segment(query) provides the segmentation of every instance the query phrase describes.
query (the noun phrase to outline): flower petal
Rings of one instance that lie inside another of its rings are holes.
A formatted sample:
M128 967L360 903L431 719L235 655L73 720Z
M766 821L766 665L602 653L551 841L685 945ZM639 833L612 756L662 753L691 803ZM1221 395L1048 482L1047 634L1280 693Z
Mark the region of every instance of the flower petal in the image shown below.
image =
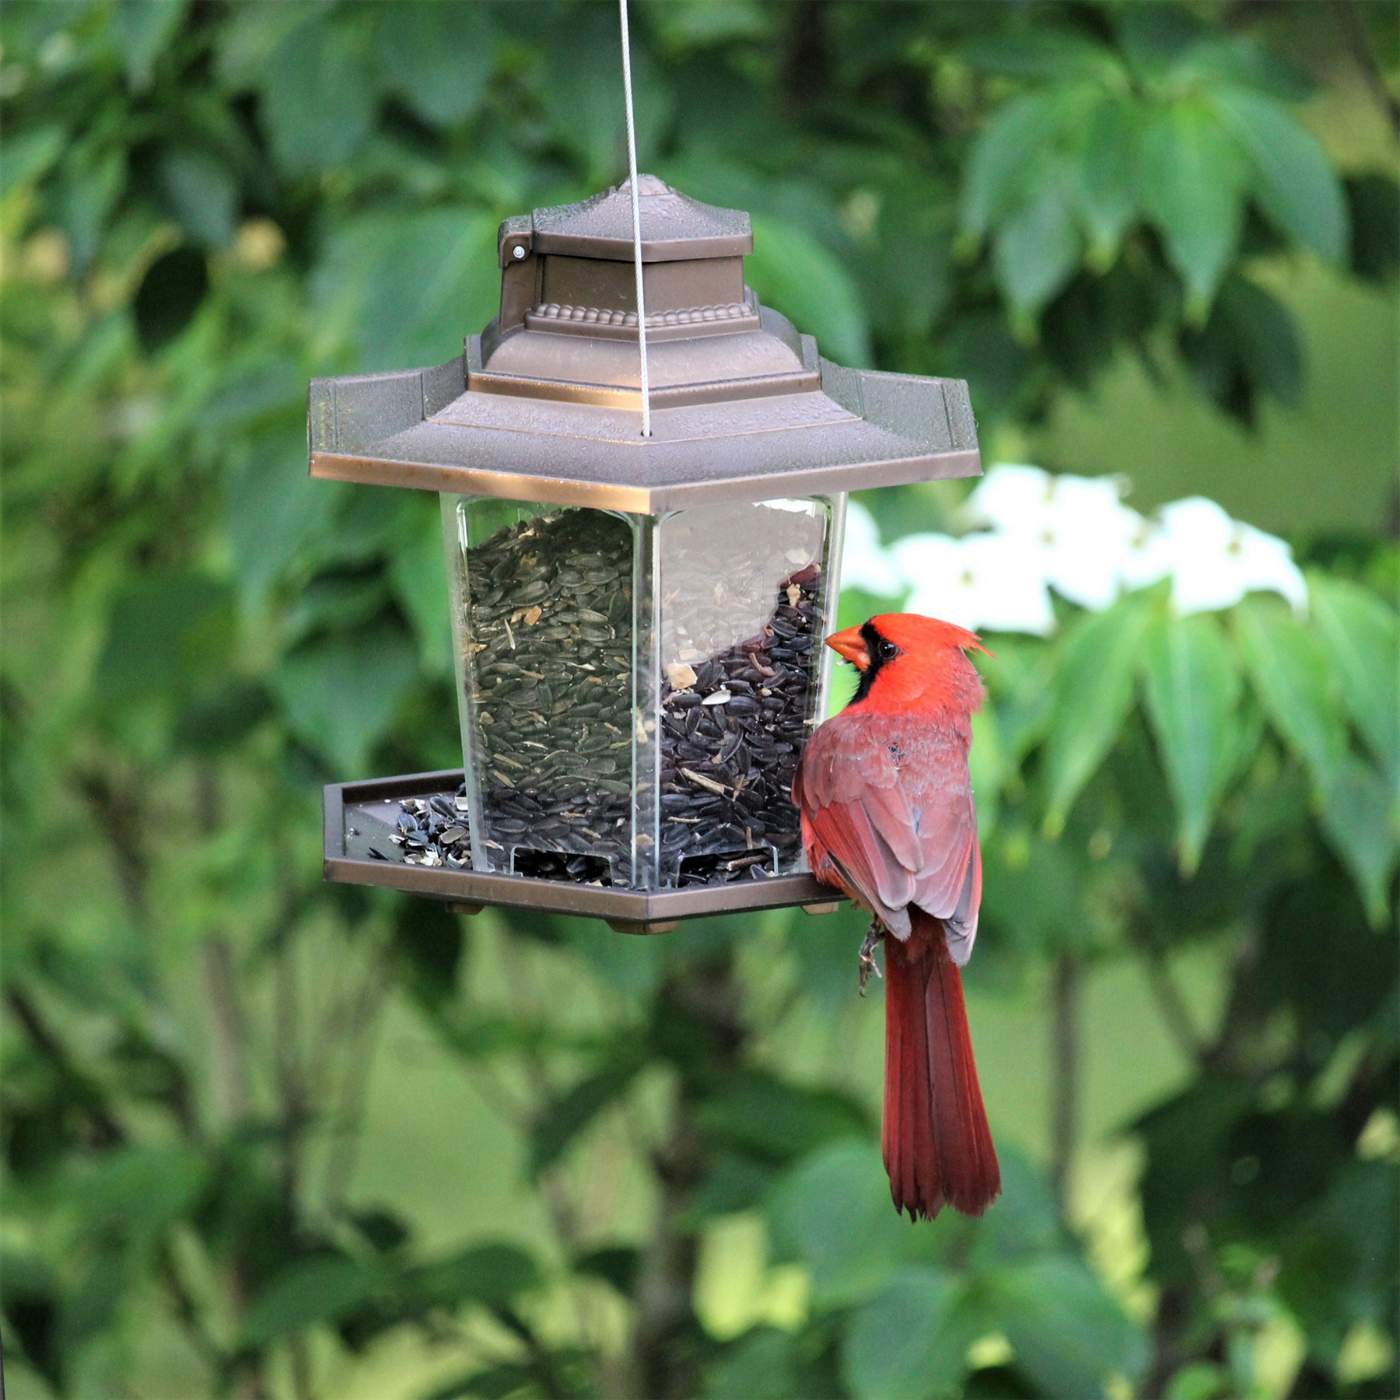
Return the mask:
M1279 593L1299 612L1306 611L1308 596L1306 582L1292 555L1291 547L1283 540L1246 524L1237 524L1235 543L1242 582L1247 591L1273 591Z
M968 498L965 508L969 520L1007 530L1036 531L1049 504L1055 478L1041 468L1016 464L999 464L989 469Z
M1055 629L1055 617L1039 556L1027 551L1017 539L999 532L966 536L962 542L962 577L973 598L974 626L988 630L1047 635Z
M1234 540L1234 522L1220 504L1203 497L1192 497L1169 503L1158 512L1162 529L1176 557L1202 550L1226 551Z

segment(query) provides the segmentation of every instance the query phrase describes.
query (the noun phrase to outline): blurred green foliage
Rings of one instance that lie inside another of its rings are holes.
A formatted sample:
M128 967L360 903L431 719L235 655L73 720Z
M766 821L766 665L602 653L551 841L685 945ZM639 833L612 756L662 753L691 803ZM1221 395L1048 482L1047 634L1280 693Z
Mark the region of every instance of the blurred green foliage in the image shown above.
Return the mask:
M434 502L306 479L304 383L314 375L440 362L493 312L497 221L613 183L622 169L615 9L610 4L215 3L211 0L14 0L0 12L0 235L4 239L5 663L4 1344L15 1396L349 1395L358 1375L375 1395L900 1396L1392 1396L1396 1383L1396 1119L1394 551L1373 538L1315 542L1307 622L1267 599L1183 622L1150 592L1101 617L1071 616L1054 644L998 638L975 754L987 860L985 932L970 982L1015 1005L1054 1000L1049 1161L1007 1147L1005 1197L985 1219L909 1229L890 1211L875 1143L878 1086L807 1050L849 1030L857 917L708 922L647 943L565 919L455 920L419 903L319 884L319 782L458 762ZM1289 309L1257 275L1283 258L1324 258L1342 275L1393 286L1397 229L1394 167L1339 170L1303 119L1312 77L1286 58L1261 4L762 4L677 0L634 7L642 162L700 199L754 211L753 287L844 361L969 378L985 435L1036 422L1126 351L1160 374L1182 364L1220 411L1251 423L1262 399L1295 401L1306 373ZM1081 1014L1084 979L1117 964L1140 973L1185 1068L1171 1092L1114 1136L1135 1146L1134 1180L1113 1211L1075 1189L1084 1065L1132 1064L1134 1043L1103 1044ZM375 1136L364 1127L383 1024L411 1024L499 1115L438 1186L455 1229L430 1233L408 1204L423 1168L392 1115L432 1088L395 1083ZM1396 55L1378 6L1310 13L1303 65L1382 86ZM766 1259L758 1309L725 1328L699 1303L707 1257L735 1290L734 1223L758 1223ZM913 489L871 499L891 536L936 518L947 498ZM1182 950L1219 970L1214 986L1181 981ZM513 1173L508 1207L482 1203L500 1171Z

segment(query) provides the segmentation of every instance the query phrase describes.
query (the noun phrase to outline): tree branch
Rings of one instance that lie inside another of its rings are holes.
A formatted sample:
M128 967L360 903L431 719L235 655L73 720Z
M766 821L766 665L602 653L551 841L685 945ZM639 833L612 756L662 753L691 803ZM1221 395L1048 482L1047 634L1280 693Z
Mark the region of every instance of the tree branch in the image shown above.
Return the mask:
M1073 1160L1076 1148L1079 1100L1078 1088L1079 1054L1077 1017L1078 967L1073 955L1061 953L1054 964L1052 990L1053 1011L1051 1057L1052 1069L1051 1178L1062 1217L1068 1219L1071 1202Z
M306 1119L306 1098L299 1053L300 1000L295 957L294 935L288 920L281 932L277 954L275 982L275 1059L280 1147L279 1176L281 1209L287 1238L292 1239L298 1234L302 1140ZM307 1400L311 1393L310 1360L304 1336L293 1334L288 1341L293 1393L299 1400Z
M1176 985L1165 959L1153 950L1147 950L1145 959L1149 988L1163 1022L1182 1053L1195 1064L1203 1064L1207 1057L1205 1044L1198 1032L1185 1001Z
M1390 126L1392 136L1400 137L1400 100L1391 92L1375 55L1365 23L1354 0L1333 0L1333 7L1343 39L1367 86Z
M223 935L213 935L203 942L200 955L210 1009L211 1041L217 1102L220 1114L224 1121L232 1123L242 1119L247 1111L246 1063L247 1031L243 1009L238 997L231 950L228 940Z
M82 1086L81 1092L69 1096L69 1103L79 1108L89 1123L90 1141L97 1150L112 1151L129 1144L128 1132L100 1099L85 1075L75 1066L69 1052L28 993L21 987L11 983L4 990L5 1001L37 1053L69 1084ZM197 1305L178 1272L168 1242L163 1242L157 1253L157 1271L172 1300L175 1314L198 1352L218 1375L226 1374L230 1359L201 1322Z
M391 948L386 944L372 957L364 982L356 999L348 1044L347 1065L342 1081L342 1100L336 1126L336 1143L328 1158L323 1181L323 1194L326 1207L334 1209L343 1201L356 1165L370 1074L374 1058L374 1040L393 985Z
M113 852L117 876L130 917L141 927L149 923L148 889L149 863L144 849L143 814L140 803L129 787L116 785L108 772L100 770L80 770L74 774L77 788L95 816L97 823Z
M652 1155L661 1195L656 1225L641 1264L635 1299L636 1317L628 1355L629 1392L655 1400L685 1400L698 1392L695 1348L690 1344L698 1331L692 1303L698 1259L698 1239L693 1226L683 1224L705 1167L696 1111L707 1081L734 1072L749 1036L741 1015L742 997L730 952L722 956L685 966L670 975L660 991L661 1004L672 1003L675 1015L694 1025L705 1051L703 1068L692 1071L679 1067L667 1136Z

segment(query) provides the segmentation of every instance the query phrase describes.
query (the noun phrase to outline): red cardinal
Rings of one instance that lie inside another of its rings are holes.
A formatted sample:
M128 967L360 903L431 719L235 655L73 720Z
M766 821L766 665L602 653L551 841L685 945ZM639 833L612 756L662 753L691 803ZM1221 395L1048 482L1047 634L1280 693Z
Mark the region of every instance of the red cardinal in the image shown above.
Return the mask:
M857 692L847 708L814 731L795 778L793 795L801 813L804 844L813 873L872 911L875 921L861 953L862 981L873 966L872 949L883 931L886 948L886 1046L883 1153L896 1209L932 1219L946 1203L967 1214L980 1215L1001 1191L999 1169L981 1096L967 1023L959 969L969 958L975 938L981 894L981 863L968 761L972 715L983 699L981 680L963 650L982 649L977 635L945 622L910 614L886 614L826 638L828 645L861 671Z

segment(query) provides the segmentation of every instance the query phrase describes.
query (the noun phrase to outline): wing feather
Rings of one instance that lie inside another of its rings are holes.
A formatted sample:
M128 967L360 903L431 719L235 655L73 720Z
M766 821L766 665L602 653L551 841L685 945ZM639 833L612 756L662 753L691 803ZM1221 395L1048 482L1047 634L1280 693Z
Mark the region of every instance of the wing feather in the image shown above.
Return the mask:
M975 939L981 892L981 862L973 795L967 767L968 732L965 725L941 725L921 716L864 715L849 710L820 726L809 743L794 784L794 799L802 812L804 842L813 871L866 905L899 938L909 935L909 905L943 920L951 958L960 965L966 962Z

